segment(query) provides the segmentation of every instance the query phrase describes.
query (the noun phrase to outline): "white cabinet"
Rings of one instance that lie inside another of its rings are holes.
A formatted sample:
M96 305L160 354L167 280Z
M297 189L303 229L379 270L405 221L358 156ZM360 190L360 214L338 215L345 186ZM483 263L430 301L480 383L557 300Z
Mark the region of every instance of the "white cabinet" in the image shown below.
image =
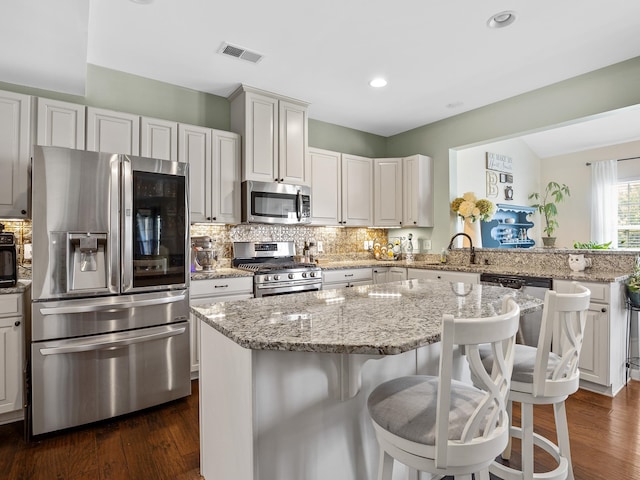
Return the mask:
M309 155L311 178L311 202L312 224L316 225L357 226L371 226L373 217L372 211L373 191L373 161L369 158L314 148L309 148Z
M609 283L579 282L591 291L591 300L588 312L579 364L580 372L580 387L586 389L613 396L624 386L626 379L626 316L624 294L624 287L619 283ZM566 280L554 280L553 287L558 293L565 293L570 291L571 282Z
M382 267L373 267L373 284L380 284L398 281L402 281L407 279L407 269L403 267L390 267L386 266Z
M434 223L433 219L434 215L433 188L433 162L430 156L419 155L414 155L403 158L403 218L402 223L404 227L433 227Z
M279 182L303 185L310 185L309 161L307 155L308 132L307 103L273 94L243 85L229 97L231 105L231 129L242 136L242 179L269 182Z
M196 126L180 124L178 129L179 133L179 161L189 163L190 189L190 221L198 223L214 222L219 223L240 223L240 138L238 134Z
M140 155L140 116L91 107L87 107L87 118L86 149L90 151L136 155Z
M343 269L323 271L323 290L341 288L345 288L363 285L371 285L373 282L373 268L352 268L350 269Z
M0 415L21 410L23 405L22 371L23 365L23 330L24 326L23 315L23 294L6 294L0 296Z
M342 173L341 154L337 152L313 148L309 148L309 152L311 173L311 206L312 224L317 225L340 225L342 220L342 192L341 183Z
M373 201L373 164L372 159L353 155L342 154L342 219L340 223L345 226L371 226L373 219L372 205Z
M395 226L414 227L433 227L433 171L431 158L423 155L414 155L406 158L380 158L374 160L374 227L391 227Z
M458 282L470 284L478 284L480 281L480 273L465 272L434 270L412 268L408 268L407 273L408 279L427 279L444 281L449 282Z
M253 277L230 277L216 279L196 280L192 281L190 287L190 305L200 305L225 301L248 299L253 297ZM191 370L192 378L197 377L200 356L199 347L200 321L192 315L190 315L190 330L191 340L190 344L191 356Z
M85 148L85 133L86 107L83 105L43 98L37 98L37 145L61 147L84 150Z
M373 172L374 184L374 216L373 225L377 227L396 227L402 225L403 206L403 162L402 158L376 158L373 162L374 174Z
M178 126L177 122L151 118L141 117L140 122L140 156L165 160L178 161Z
M1 91L0 96L0 172L0 218L28 218L29 198L29 173L32 139L32 100L31 96Z

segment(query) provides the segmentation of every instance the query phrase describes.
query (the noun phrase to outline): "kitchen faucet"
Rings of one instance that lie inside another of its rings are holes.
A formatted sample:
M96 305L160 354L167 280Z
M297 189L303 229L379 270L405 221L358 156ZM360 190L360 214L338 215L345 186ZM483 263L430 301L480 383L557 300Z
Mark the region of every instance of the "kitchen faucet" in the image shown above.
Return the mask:
M452 248L454 239L459 236L464 236L468 238L469 239L470 247L470 264L475 264L475 248L474 248L472 239L468 234L463 232L458 232L460 233L457 233L451 237L450 242L447 248L449 250L453 249Z

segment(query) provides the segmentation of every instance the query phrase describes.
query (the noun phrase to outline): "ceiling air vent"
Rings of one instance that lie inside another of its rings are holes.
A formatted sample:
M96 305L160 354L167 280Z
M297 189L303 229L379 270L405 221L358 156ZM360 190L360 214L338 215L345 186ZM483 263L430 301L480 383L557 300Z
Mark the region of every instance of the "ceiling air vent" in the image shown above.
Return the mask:
M224 42L218 51L219 53L251 62L254 63L258 63L264 57L261 54L254 52L248 50L244 48Z

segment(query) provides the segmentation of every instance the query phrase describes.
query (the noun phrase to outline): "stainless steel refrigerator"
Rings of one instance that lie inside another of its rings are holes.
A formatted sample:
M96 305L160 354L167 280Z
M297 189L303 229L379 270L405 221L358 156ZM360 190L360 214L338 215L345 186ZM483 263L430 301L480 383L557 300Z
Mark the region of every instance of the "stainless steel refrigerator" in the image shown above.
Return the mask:
M90 152L52 147L35 147L32 168L33 270L31 323L26 332L30 354L26 370L27 396L26 414L28 433L35 435L109 418L183 397L191 393L189 351L188 300L189 269L188 166L183 163L123 155Z

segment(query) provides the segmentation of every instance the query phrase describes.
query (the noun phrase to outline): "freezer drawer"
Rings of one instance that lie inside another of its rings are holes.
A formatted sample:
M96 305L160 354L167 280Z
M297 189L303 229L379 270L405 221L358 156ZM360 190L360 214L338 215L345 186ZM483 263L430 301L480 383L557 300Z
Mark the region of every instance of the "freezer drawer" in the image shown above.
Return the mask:
M191 391L189 355L189 326L187 321L174 324L144 328L129 331L63 340L37 342L31 343L32 371L32 401L31 406L32 434L36 435L100 420L135 411L189 395Z

